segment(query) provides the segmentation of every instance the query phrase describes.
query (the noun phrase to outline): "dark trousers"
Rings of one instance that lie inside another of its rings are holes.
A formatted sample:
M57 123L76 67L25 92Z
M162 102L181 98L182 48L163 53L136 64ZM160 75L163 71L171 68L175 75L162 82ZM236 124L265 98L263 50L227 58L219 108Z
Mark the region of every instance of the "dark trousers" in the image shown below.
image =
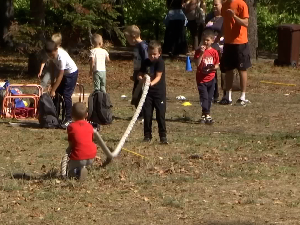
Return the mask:
M64 75L60 85L59 86L57 90L58 93L63 96L63 97L65 104L65 108L66 112L65 115L65 119L69 119L68 120L72 118L71 114L72 110L72 95L76 86L78 75L78 71L75 72L67 75Z
M148 94L145 101L143 109L144 123L144 136L150 138L152 138L152 124L153 114L154 108L156 111L156 119L158 124L159 132L159 136L162 137L166 137L166 125L165 121L166 105L166 98L157 97L152 95L148 93Z
M143 90L141 89L139 94L138 97L139 98L133 99L134 94L136 89L139 84L139 81L137 75L138 77L139 71L134 71L133 77L134 81L134 85L132 91L132 97L131 104L135 106L136 109L138 105L141 97L142 95ZM143 111L142 110L139 116L140 117L144 116L143 115Z
M197 20L189 20L187 26L188 30L190 31L190 35L193 41L193 50L197 49L199 44L201 40L202 35L204 27L204 24L202 24L198 25L196 21Z
M204 83L202 83L198 84L198 89L200 97L200 103L202 107L202 113L203 115L207 115L211 113L210 112L211 104L214 92L215 86L215 81L214 79L208 82Z

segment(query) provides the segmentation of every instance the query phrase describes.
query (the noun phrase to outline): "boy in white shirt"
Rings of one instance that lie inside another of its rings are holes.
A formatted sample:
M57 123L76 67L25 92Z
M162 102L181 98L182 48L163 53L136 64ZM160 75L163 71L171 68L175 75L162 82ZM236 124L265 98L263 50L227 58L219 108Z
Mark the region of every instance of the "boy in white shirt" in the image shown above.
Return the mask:
M75 63L69 55L64 49L58 47L56 43L52 41L48 41L45 46L45 50L47 54L54 64L59 71L55 81L53 85L51 85L51 90L50 94L53 98L58 92L64 98L65 106L65 118L61 125L61 128L66 129L72 120L71 114L72 108L72 99L71 97L74 91L77 82L78 74L78 69Z
M106 87L105 89L106 83L106 67L105 63L106 61L110 61L108 52L104 49L102 48L103 44L103 40L101 35L97 34L92 35L92 43L94 48L90 51L90 75L93 76L94 88L94 90L99 90L105 93L106 91Z
M41 65L40 70L38 74L38 78L40 79L41 79L41 85L42 86L44 91L47 91L47 86L49 82L50 81L51 81L51 85L53 85L57 74L58 73L58 69L54 68L53 63L50 63L49 60L48 55L43 51L41 55ZM55 42L56 43L58 48L61 48L62 42L62 37L61 33L56 33L52 35L51 40ZM42 80L41 78L43 74L43 76Z

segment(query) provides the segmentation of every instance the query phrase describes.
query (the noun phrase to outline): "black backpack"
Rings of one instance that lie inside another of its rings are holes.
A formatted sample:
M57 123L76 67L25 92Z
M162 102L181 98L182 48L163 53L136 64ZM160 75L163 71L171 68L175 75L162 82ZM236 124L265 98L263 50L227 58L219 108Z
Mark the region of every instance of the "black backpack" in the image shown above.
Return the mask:
M40 98L39 102L38 111L38 117L39 123L41 128L58 128L60 124L59 119L60 112L62 109L62 120L64 119L65 111L65 107L63 99L58 93L55 98L51 98L51 97L48 93L44 93Z
M88 101L88 121L98 124L102 125L111 124L113 119L111 108L112 108L112 105L108 94L97 90L90 94Z

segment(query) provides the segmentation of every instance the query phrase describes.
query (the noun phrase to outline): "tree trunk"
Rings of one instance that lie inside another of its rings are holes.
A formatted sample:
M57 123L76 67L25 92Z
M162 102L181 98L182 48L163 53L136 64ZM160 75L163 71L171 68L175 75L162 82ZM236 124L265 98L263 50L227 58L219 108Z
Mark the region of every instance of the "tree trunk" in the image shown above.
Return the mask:
M37 33L35 37L31 37L42 42L39 44L42 44L45 42L45 38L44 34L43 29L45 26L45 5L43 0L30 0L30 10L31 16L33 19L32 24L36 27ZM28 74L34 76L38 74L40 67L40 61L38 52L34 52L30 54L29 53L28 64Z
M249 9L249 13L250 19L249 17L248 35L249 40L250 54L252 59L257 59L258 38L257 33L257 10L256 8L257 4L257 0L245 0L246 4L247 3Z
M10 38L8 34L11 23L12 20L14 15L14 11L13 0L1 0L0 3L0 45L4 47L12 44L11 38Z

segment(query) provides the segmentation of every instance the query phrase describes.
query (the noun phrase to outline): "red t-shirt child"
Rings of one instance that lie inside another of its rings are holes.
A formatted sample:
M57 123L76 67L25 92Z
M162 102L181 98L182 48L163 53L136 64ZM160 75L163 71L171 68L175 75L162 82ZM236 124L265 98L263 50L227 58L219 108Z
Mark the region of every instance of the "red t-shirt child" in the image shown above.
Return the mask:
M216 72L214 71L207 73L205 72L208 68L209 65L215 65L219 64L219 55L217 51L215 49L211 48L209 49L204 51L202 59L198 67L197 66L196 80L198 84L201 83L206 83L214 79L215 75ZM194 59L196 59L200 58L201 53L201 49L199 48L200 49L196 50L194 57Z
M84 160L96 158L97 148L93 140L93 128L91 124L84 120L79 120L70 124L67 129L68 136L68 140L71 146L71 151L70 156L69 156L71 160Z

